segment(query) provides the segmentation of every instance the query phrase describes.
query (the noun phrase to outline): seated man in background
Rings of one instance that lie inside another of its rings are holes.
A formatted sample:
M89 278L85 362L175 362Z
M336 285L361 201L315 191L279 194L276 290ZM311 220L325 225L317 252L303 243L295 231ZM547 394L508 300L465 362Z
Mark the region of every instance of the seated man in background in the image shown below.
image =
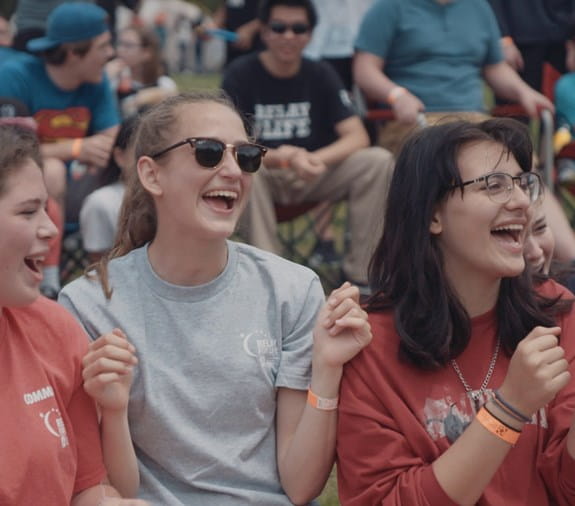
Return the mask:
M367 287L367 265L373 249L373 241L382 225L382 216L393 165L392 154L380 148L368 147L369 139L360 119L353 111L348 95L336 72L326 63L307 60L301 56L317 20L311 0L266 0L262 2L259 18L262 26L261 37L267 47L262 53L245 56L232 63L225 72L222 87L232 98L242 113L254 119L256 140L270 148L264 160L265 166L254 175L252 193L245 211L243 232L250 244L281 254L274 203L285 205L307 202L347 200L349 209L350 244L343 263L343 274L346 279L358 285Z
M41 55L42 59L29 55L10 60L1 66L0 96L15 98L27 106L38 125L37 131L45 164L45 175L48 192L65 208L66 222L76 222L80 204L85 195L95 188L89 184L98 168L105 167L109 158L119 121L116 102L104 71L104 66L113 54L107 22L107 13L98 6L87 3L64 3L53 10L48 19L46 36L28 41L28 49ZM78 184L67 200L64 207L67 177ZM69 166L66 170L62 162L66 162Z
M537 117L541 109L553 110L553 104L544 96L527 85L503 58L500 43L500 34L494 14L488 2L473 0L430 0L425 2L414 0L376 0L365 15L355 44L354 77L358 85L368 99L390 105L396 119L385 124L379 135L379 143L395 153L408 133L414 128L419 114L425 112L428 123L432 123L450 113L472 120L486 118L483 97L483 78L498 97L521 104L531 117ZM556 256L563 261L575 260L575 236L556 198L551 193L544 203L545 211L557 241Z

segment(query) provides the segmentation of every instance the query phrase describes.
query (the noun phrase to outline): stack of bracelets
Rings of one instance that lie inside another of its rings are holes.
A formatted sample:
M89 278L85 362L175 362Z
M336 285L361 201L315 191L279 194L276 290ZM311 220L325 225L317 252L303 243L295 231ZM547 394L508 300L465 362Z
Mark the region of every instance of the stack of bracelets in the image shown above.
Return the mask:
M479 423L487 430L504 441L512 445L515 445L521 433L521 429L516 429L503 421L484 405L479 411L476 416ZM492 401L501 411L505 413L511 418L523 424L528 422L532 419L516 409L504 400L499 391L495 390Z

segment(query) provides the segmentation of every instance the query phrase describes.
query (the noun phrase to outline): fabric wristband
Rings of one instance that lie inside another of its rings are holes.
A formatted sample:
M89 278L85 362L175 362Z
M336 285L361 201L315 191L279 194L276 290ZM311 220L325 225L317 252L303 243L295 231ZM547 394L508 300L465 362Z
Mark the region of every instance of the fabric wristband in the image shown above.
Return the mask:
M78 159L81 153L83 141L83 138L77 138L72 142L72 146L71 153L73 159Z
M396 86L391 89L386 98L386 102L391 105L392 105L396 102L398 98L405 94L407 91L404 87L398 86Z
M330 411L337 410L339 402L339 397L333 398L326 398L320 397L313 393L311 389L308 389L307 403L313 407L319 410Z
M514 44L512 37L508 36L504 36L501 40L501 44L505 47L506 47L510 46Z
M510 428L502 423L496 418L488 412L486 408L482 407L476 416L477 421L488 431L494 435L512 446L515 445L520 436L521 432Z

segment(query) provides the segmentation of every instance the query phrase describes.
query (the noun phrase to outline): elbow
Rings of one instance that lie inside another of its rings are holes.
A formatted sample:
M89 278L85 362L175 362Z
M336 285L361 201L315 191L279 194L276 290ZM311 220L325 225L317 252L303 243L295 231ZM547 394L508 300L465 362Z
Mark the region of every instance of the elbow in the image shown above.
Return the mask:
M296 506L305 506L309 504L318 497L321 493L322 488L315 490L311 490L306 492L301 486L298 491L297 487L293 487L291 491L286 488L284 490L290 501Z

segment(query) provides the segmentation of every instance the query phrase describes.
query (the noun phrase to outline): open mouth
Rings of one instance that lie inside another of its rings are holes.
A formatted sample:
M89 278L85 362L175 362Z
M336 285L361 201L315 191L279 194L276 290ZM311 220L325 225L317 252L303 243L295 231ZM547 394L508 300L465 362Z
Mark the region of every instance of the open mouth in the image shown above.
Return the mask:
M43 256L41 257L25 257L24 260L25 265L32 271L37 274L41 274L44 262L44 258Z
M216 190L205 193L202 197L212 208L219 210L232 210L238 197L238 193L233 191L220 190Z
M511 242L519 244L521 241L524 226L519 224L513 224L511 225L506 225L495 228L491 230L491 234L506 242Z

